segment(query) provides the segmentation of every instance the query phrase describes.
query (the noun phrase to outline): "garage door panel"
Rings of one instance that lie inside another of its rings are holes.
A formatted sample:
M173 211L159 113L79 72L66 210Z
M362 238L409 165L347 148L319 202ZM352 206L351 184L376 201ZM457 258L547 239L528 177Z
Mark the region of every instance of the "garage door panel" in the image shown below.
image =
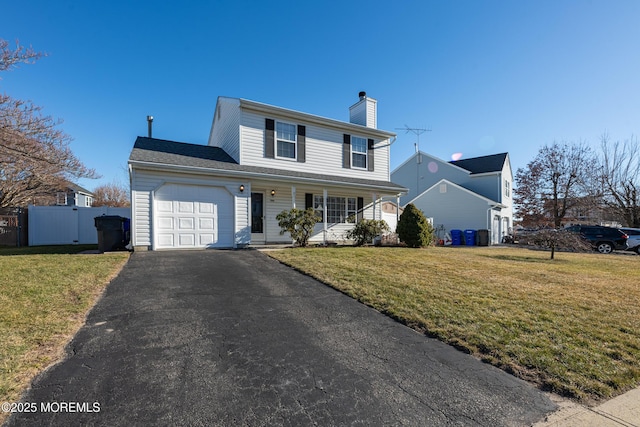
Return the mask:
M158 235L158 245L161 247L173 247L174 245L174 238L173 234L164 234L164 233Z
M195 225L195 218L191 217L189 218L178 218L178 229L181 230L194 230L195 228L194 223Z
M199 213L206 214L214 214L214 204L212 203L199 203L198 206L199 210L198 208Z
M157 248L180 248L233 247L233 234L234 214L233 197L224 188L173 184L165 184L154 195L157 216L155 220L158 233L157 238Z
M166 201L160 200L156 202L156 208L158 212L163 213L173 213L173 202L171 201Z
M194 213L194 204L195 203L191 202L178 201L177 204L177 212L182 213Z
M214 225L215 227L214 220L211 218L199 218L199 230L203 231L210 230L214 230Z
M190 234L180 233L179 236L179 246L186 247L194 247L196 241L195 234Z
M208 234L200 233L199 236L200 239L199 244L202 246L206 246L214 243L214 234Z
M158 229L163 230L173 230L173 217L158 217L157 222Z

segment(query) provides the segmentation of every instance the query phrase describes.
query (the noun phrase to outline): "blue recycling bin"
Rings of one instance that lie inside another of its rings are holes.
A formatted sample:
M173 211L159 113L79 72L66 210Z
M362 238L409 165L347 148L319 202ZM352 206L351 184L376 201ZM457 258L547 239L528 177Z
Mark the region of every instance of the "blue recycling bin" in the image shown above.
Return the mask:
M454 229L450 230L452 245L457 246L461 245L463 241L463 234L462 230Z
M465 245L470 246L474 246L476 243L476 230L468 229L467 228L464 232Z

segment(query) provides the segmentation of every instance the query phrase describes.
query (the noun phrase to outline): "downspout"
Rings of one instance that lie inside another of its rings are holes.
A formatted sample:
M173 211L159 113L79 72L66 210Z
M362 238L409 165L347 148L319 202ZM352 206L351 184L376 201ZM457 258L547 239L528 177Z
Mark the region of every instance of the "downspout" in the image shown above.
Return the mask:
M493 234L491 229L490 226L490 213L494 208L495 207L491 206L487 209L487 229L489 233L489 239L490 245L492 242L492 238Z

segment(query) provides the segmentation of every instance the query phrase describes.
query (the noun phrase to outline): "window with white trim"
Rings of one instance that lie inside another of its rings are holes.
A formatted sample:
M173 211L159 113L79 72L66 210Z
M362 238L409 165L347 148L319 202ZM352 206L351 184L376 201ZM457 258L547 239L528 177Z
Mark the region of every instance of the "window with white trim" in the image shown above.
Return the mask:
M56 195L56 204L59 205L67 205L67 193L63 192L58 192Z
M505 179L504 181L505 187L505 195L506 197L510 197L511 189L510 190L511 184L510 186L510 181L509 181Z
M367 139L355 136L351 136L351 151L352 159L351 166L354 168L367 169Z
M357 207L357 199L354 197L341 197L327 196L327 223L352 223L356 221ZM314 195L314 210L319 222L323 221L323 195Z
M276 157L292 159L296 159L296 125L282 122L276 122Z

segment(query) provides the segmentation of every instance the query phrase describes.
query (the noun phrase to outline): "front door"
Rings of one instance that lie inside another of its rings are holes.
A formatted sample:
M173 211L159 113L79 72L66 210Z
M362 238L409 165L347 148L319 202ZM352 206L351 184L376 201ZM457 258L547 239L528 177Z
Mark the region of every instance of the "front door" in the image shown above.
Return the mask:
M264 224L264 193L260 192L251 192L251 241L255 243L265 243Z

